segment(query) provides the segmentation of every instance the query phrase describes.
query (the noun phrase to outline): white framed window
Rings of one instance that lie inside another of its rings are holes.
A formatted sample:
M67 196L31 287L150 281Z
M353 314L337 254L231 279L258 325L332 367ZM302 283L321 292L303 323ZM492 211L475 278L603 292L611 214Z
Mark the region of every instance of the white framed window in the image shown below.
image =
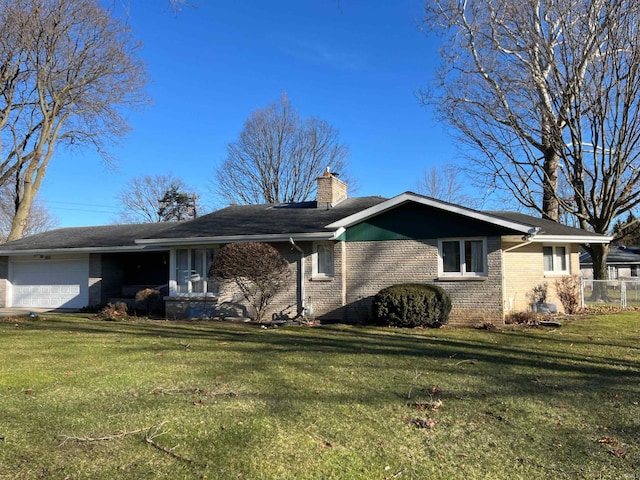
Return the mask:
M556 245L554 246L543 246L543 254L544 274L569 274L569 248L564 245Z
M216 281L208 276L209 270L212 263L215 258L218 248L181 248L175 250L175 269L174 273L175 287L175 293L182 295L188 294L190 295L203 296L218 294L218 285Z
M464 238L460 239L438 239L439 261L439 276L452 276L456 277L465 276L487 276L487 245L486 238Z
M334 274L334 244L331 242L315 242L313 245L313 267L312 276L318 278L333 278Z

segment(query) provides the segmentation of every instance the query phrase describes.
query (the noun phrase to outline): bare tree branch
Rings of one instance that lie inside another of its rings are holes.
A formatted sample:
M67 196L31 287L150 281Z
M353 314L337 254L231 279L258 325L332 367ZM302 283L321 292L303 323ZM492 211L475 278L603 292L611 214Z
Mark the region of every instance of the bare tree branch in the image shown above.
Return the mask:
M116 20L95 0L0 0L0 109L0 185L4 183L19 170L24 178L23 188L8 240L19 238L23 233L32 203L40 187L56 146L90 146L105 154L105 145L125 133L128 127L122 113L122 108L142 105L147 100L142 90L146 81L144 66L137 56L138 44L133 39L129 28Z
M553 3L540 0L480 0L471 2L454 0L429 0L426 5L425 27L443 34L443 62L434 94L423 93L422 101L437 104L442 119L454 127L471 154L477 172L488 182L509 192L525 207L535 209L545 217L557 220L564 214L574 217L582 229L607 234L616 218L635 208L640 202L640 120L639 116L640 60L640 4L629 0L561 0ZM607 246L592 246L595 278L602 278Z
M228 145L226 158L216 173L215 190L231 203L246 204L269 203L285 203L308 200L315 192L316 180L329 165L333 171L344 174L349 149L339 141L338 132L325 121L315 118L301 120L283 93L280 103L274 103L265 108L254 111L246 122L238 140Z

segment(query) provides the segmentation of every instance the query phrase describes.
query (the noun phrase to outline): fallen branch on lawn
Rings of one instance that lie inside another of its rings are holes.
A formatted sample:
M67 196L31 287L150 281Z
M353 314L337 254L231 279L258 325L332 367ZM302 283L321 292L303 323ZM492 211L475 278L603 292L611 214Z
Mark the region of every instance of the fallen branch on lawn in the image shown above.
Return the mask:
M160 451L167 454L176 459L185 462L189 464L205 467L208 465L197 462L192 459L183 456L173 451L173 450L179 446L177 445L171 449L169 449L158 444L154 439L167 432L160 432L159 429L162 425L158 425L155 429L153 436L150 431L145 436L145 442Z
M467 360L463 360L453 363L445 364L448 366L457 366L464 363L474 364L478 361L474 359L469 359Z
M237 396L237 393L230 391L226 392L212 391L207 392L207 391L199 388L185 389L172 389L156 388L148 394L155 395L190 395L213 396L228 396L233 397Z
M141 429L130 431L126 431L110 435L99 437L78 437L63 435L58 436L64 440L58 445L60 446L64 445L67 441L72 441L84 443L92 442L107 441L124 438L124 437L147 431L154 427L146 427ZM162 423L156 426L156 429L162 426L166 422L162 422Z

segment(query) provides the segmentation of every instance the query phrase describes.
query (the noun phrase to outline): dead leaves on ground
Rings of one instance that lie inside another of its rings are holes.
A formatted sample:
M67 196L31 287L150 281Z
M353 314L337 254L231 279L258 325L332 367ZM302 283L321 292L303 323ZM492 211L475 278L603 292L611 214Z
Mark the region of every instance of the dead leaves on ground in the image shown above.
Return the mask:
M610 453L616 457L621 458L626 457L629 451L627 445L618 441L614 438L609 436L605 436L607 437L602 437L597 440L598 443L604 446L606 445Z
M438 386L432 386L428 391L430 398L429 400L418 398L409 402L408 406L414 410L422 412L430 412L437 413L443 405L443 401L438 398L434 398L434 395L439 395L443 392ZM405 422L417 428L426 429L432 429L437 425L438 421L430 417L405 416Z

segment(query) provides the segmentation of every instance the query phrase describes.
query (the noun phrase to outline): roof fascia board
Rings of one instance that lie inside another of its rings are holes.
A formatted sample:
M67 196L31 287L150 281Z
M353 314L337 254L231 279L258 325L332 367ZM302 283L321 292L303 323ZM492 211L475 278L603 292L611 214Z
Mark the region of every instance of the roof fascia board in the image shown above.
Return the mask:
M157 245L174 246L231 243L238 242L287 242L290 238L296 241L333 240L345 231L342 227L334 230L325 232L301 233L273 234L263 235L242 235L222 236L200 237L171 238L143 239L136 240L136 243L142 245Z
M117 253L140 252L163 251L167 248L138 246L135 246L107 247L88 247L66 248L27 249L23 250L0 250L0 256L17 256L30 255L53 254L68 254L91 253Z
M489 223L530 235L534 235L539 231L538 227L520 223L493 216L482 212L458 206L445 202L413 194L409 192L404 193L357 213L343 218L326 226L326 228L346 228L405 203L413 202Z

